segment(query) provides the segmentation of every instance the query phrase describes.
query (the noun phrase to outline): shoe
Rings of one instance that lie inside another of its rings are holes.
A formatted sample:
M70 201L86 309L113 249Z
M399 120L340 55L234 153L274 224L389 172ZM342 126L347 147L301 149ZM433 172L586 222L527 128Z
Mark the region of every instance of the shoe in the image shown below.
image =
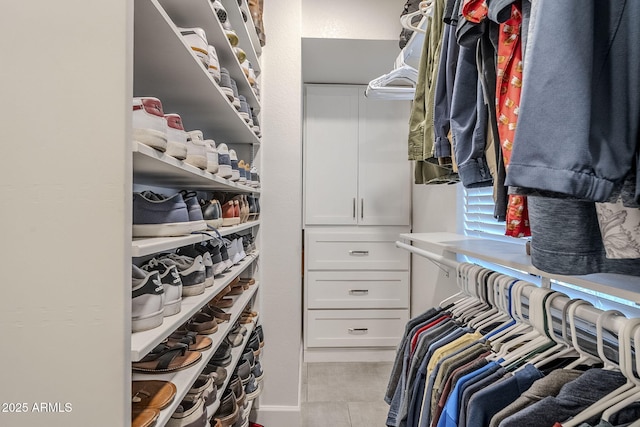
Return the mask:
M220 88L225 95L226 95L228 100L233 103L234 99L234 94L230 76L228 71L225 67L221 67L220 74L221 75L220 80Z
M165 118L167 122L167 146L166 153L169 155L181 160L185 159L187 155L187 134L183 126L181 117L177 114L165 114Z
M240 262L239 255L238 250L237 252L237 247L233 240L229 240L228 238L223 238L224 244L227 249L232 265L236 265Z
M238 181L240 177L239 173L238 158L235 150L230 148L229 152L231 168L232 168L232 175L229 179L232 181Z
M207 201L201 200L200 204L203 213L203 217L206 223L210 226L217 229L221 227L222 223L221 208L218 201L214 199Z
M250 210L247 195L242 195L241 198L242 202L241 211L241 218L244 214L244 219L240 221L244 223L248 221L250 214ZM240 169L244 171L244 168Z
M233 46L233 51L236 57L240 63L241 63L246 60L246 53L242 48L235 46L234 48Z
M196 231L206 231L206 223L197 218L197 212L189 208L182 195L178 193L170 197L148 191L140 193L133 193L133 225L132 229L133 237L162 237L186 235Z
M241 360L243 361L247 361L251 367L252 372L254 368L256 363L256 359L254 354L252 350L248 348L245 348L243 352Z
M235 215L235 205L233 200L230 200L222 205L222 216L223 220L222 227L237 225L241 222L238 214L238 216Z
M237 405L236 398L231 389L227 388L223 394L221 400L220 406L214 415L213 419L219 420L223 427L231 427L237 420L239 416L239 409Z
M245 403L246 396L245 395L244 388L242 385L240 378L236 375L232 375L231 379L228 386L233 392L236 397L236 402L239 407L243 407Z
M178 29L188 45L189 45L195 54L208 71L210 61L209 58L207 37L205 31L201 28L197 27L191 28L182 28L178 27Z
M222 178L226 179L231 178L233 174L232 169L229 150L226 144L223 143L218 145L218 155L219 167L218 171L216 175Z
M239 111L241 107L237 85L237 82L232 78L230 78L231 85L234 97L235 98L231 101L234 108L238 111Z
M217 387L215 383L213 374L200 374L187 393L183 400L191 401L194 402L201 398L203 400L207 416L209 419L214 413L214 405L217 401Z
M214 282L214 266L212 258L209 252L203 246L199 245L192 245L190 246L182 247L177 250L178 255L183 255L194 259L199 256L203 256L202 257L203 264L205 268L205 288L213 286Z
M180 192L187 207L189 217L189 221L195 224L197 223L199 228L194 231L204 231L207 229L199 202L197 198L197 194L195 191L191 191L181 190Z
M183 330L194 332L200 335L210 335L216 333L218 330L218 323L214 317L208 314L202 312L198 312L190 319L187 322L183 327L182 331Z
M240 107L239 113L246 123L250 123L251 121L250 112L248 104L246 99L243 95L239 95Z
M185 162L203 170L207 169L207 159L202 131L197 130L188 132L187 143L187 153Z
M252 70L252 66L249 60L247 59L243 60L245 61L240 61L240 64L244 74L247 79L249 79L250 73L251 68ZM248 82L251 84L251 81Z
M219 325L221 323L229 322L231 318L231 313L228 313L223 310L215 305L215 303L210 302L203 307L202 311L210 315L215 318Z
M258 360L255 360L255 363L252 369L252 373L258 382L262 382L264 378L264 373Z
M235 371L240 379L242 384L245 385L250 381L252 368L247 360L241 360L238 364ZM240 332L239 335L243 335Z
M229 270L229 269L234 266L229 257L229 253L227 247L223 241L220 246L220 251L223 262L227 265L225 271ZM219 303L219 307L223 308L227 308L231 306L233 302L231 299L231 305L227 305L227 306L220 304Z
M261 349L263 346L264 348L264 335L262 327L262 325L258 325L254 330L258 336Z
M147 272L132 264L132 332L139 332L152 329L160 326L163 322L164 298L164 290L157 271Z
M199 335L193 331L188 331L186 327L175 331L167 338L167 345L172 346L179 344L186 344L188 347L188 351L195 351L202 352L207 350L212 347L213 342L210 337Z
M220 243L214 244L211 240L204 245L211 255L212 261L214 265L214 277L219 275L223 273L227 268L226 262L223 261L220 248ZM219 219L222 221L222 218Z
M249 377L248 381L244 388L247 401L252 401L261 394L262 390L261 383L256 380L255 376L251 373Z
M216 50L214 46L208 45L207 51L208 49L209 63L208 70L211 75L214 79L215 82L219 84L221 79L220 66Z
M264 47L266 43L266 37L264 29L263 18L263 0L249 0L248 3L251 16L261 46Z
M226 380L227 376L227 372L225 368L214 363L210 362L204 367L203 372L204 373L212 376L214 380L214 384L219 388L223 385Z
M167 266L153 258L141 267L145 271L149 273L154 271L158 273L161 282L163 286L164 296L164 303L163 316L166 317L179 313L181 309L182 293L182 282L177 269L175 266Z
M205 151L207 162L206 171L213 174L217 173L219 168L218 157L218 152L215 143L215 141L211 139L206 139L208 140L204 140L205 147Z
M256 358L260 355L261 351L259 338L255 332L252 332L247 345L247 348L249 348L253 351ZM257 374L256 377L258 377Z
M218 348L210 360L210 363L220 366L225 367L229 366L232 360L232 348L227 342L223 341Z
M163 113L161 101L157 98L149 97L133 98L132 126L133 130L133 140L141 143L163 152L167 149L167 123Z
M257 210L255 202L255 197L252 195L248 195L247 197L249 209L249 218L250 220L254 220L257 214ZM250 181L246 184L251 185L251 181Z
M238 183L241 184L246 185L247 182L245 170L245 165L244 160L240 159L238 164L239 178Z
M182 297L189 296L199 295L205 292L206 270L203 261L202 256L198 256L194 258L186 256L171 253L162 255L158 261L163 263L168 266L173 264L178 270L182 283Z
M255 201L256 207L257 212L256 219L259 217L261 210L259 202L259 197L255 197Z
M252 117L253 121L252 129L254 133L257 137L261 137L261 130L259 120L257 114L256 115L253 111L252 113Z
M162 410L169 406L173 401L177 393L177 388L175 384L169 381L157 380L138 380L131 382L131 404L132 410L140 410L148 408Z
M183 400L180 404L169 420L166 425L168 427L208 427L206 409L202 397L193 401Z
M257 188L259 187L259 180L257 168L254 166L253 166L250 171L251 173L251 177L252 187Z
M231 45L231 46L235 47L238 43L238 38L236 33L232 28L228 18L226 10L219 0L213 0L212 4L219 20Z

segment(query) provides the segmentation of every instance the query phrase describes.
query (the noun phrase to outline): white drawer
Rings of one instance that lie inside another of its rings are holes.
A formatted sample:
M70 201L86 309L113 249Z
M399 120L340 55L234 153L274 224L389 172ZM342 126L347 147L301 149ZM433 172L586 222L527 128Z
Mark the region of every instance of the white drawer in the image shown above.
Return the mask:
M307 246L305 250L308 270L409 270L409 253L395 246L398 235L394 233L337 233L307 232Z
M307 310L307 347L396 347L399 343L408 319L408 310Z
M310 271L307 275L307 307L313 309L352 308L360 309L369 308L409 308L409 273L402 271L339 271L335 272L329 271Z

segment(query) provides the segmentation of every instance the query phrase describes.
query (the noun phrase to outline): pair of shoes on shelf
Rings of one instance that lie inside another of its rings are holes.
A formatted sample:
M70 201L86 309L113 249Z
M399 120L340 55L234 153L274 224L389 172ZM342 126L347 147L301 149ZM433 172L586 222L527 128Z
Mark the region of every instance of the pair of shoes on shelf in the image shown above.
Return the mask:
M266 43L266 37L263 20L263 0L248 0L249 9L251 14L252 20L254 24L259 41L261 46L264 47Z
M205 231L207 227L195 192L182 191L171 196L167 196L149 191L133 193L133 237L161 237L187 235L193 232Z
M235 182L240 180L239 163L236 151L233 149L229 149L226 144L223 143L218 145L218 155L219 169L216 175L222 178L231 180Z
M132 427L145 426L153 425L159 416L161 410L169 406L174 399L177 393L176 385L169 381L153 380L142 380L140 381L132 381L131 386L132 398L131 396Z

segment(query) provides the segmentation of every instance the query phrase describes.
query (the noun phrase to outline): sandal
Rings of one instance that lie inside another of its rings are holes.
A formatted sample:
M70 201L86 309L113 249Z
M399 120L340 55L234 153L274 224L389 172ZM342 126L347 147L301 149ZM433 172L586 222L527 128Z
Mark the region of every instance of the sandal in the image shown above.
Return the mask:
M208 337L199 335L193 331L180 330L176 331L168 337L167 344L171 346L179 343L183 343L188 345L188 351L198 351L202 352L212 347L212 340Z
M202 357L201 352L188 351L188 344L179 343L173 346L162 344L158 345L153 351L144 357L141 361L132 363L132 369L135 372L150 373L158 373L171 372L187 368L197 363Z
M149 427L154 425L160 414L160 409L145 408L139 409L133 408L131 414L131 427Z
M215 305L208 303L202 310L203 312L212 316L216 319L218 323L221 323L230 321L231 315Z
M156 380L144 380L140 381L132 381L131 389L132 395L132 410L153 409L157 409L161 410L167 407L173 400L177 392L177 388L172 382Z
M211 315L204 312L197 313L187 322L186 327L187 330L195 332L200 335L208 335L217 332L218 328L218 323L216 319Z

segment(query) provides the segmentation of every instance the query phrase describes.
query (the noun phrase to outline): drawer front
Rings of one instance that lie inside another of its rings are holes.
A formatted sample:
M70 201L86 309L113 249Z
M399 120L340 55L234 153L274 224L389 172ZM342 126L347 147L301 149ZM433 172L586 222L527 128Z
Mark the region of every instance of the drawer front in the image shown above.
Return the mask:
M374 308L409 308L409 273L401 271L384 271L374 272L340 271L336 272L320 271L312 271L307 274L307 307L313 309L353 308L357 309Z
M397 347L408 319L408 310L308 310L307 315L307 347Z
M366 233L357 234L351 233L323 233L309 232L306 251L307 266L308 270L409 270L409 253L395 246L395 242L398 236L397 234L388 234Z

